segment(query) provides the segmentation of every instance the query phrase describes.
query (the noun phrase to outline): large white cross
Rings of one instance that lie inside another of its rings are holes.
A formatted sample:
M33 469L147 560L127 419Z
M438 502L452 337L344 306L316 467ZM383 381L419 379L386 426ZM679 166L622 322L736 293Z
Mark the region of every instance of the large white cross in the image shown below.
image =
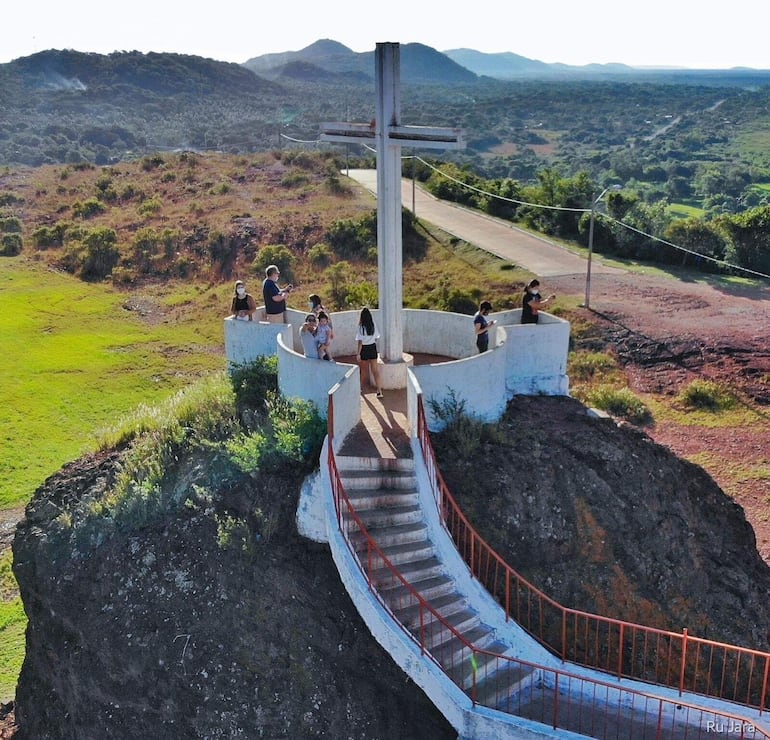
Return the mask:
M320 140L332 142L353 143L373 142L376 148L377 198L378 279L381 340L377 343L384 363L403 363L403 322L402 245L401 150L403 146L438 149L456 149L465 147L460 129L413 126L401 126L400 121L400 49L398 43L377 43L375 58L376 86L376 115L374 125L343 122L322 124Z

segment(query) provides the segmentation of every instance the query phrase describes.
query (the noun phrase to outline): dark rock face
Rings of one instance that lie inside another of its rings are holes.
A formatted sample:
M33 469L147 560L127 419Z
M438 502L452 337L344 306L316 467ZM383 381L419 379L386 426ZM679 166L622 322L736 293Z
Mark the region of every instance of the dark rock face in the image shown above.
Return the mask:
M770 622L770 570L757 551L754 533L742 510L701 468L679 458L634 427L588 416L583 405L569 398L518 397L510 404L499 439L477 440L478 449L470 458L456 453L439 434L434 441L443 475L456 499L480 533L523 576L565 606L674 631L686 628L693 635L767 651Z
M26 657L16 694L17 738L226 738L241 737L448 738L456 735L433 706L372 639L343 590L327 549L298 537L293 521L300 481L296 473L221 481L212 489L213 460L184 460L168 481L176 504L140 527L66 528L111 486L120 462L119 452L79 459L45 482L29 505L14 539L14 567L29 618ZM757 554L753 531L739 508L702 469L679 459L634 428L588 417L582 404L567 398L516 398L497 435L463 439L452 448L442 434L435 437L443 473L453 493L482 535L522 574L566 606L718 640L767 650L770 621L770 570Z
M297 479L232 480L209 501L194 496L150 525L134 531L113 530L94 548L74 538L64 542L56 519L75 505L99 497L115 474L119 454L77 460L47 481L32 499L14 540L15 571L29 618L26 656L17 691L16 716L19 727L16 738L226 738L243 737L448 738L457 736L437 710L373 640L345 594L327 548L303 540L294 532L293 515L296 506ZM180 478L191 487L200 468L192 464ZM262 527L254 526L255 512L270 513Z

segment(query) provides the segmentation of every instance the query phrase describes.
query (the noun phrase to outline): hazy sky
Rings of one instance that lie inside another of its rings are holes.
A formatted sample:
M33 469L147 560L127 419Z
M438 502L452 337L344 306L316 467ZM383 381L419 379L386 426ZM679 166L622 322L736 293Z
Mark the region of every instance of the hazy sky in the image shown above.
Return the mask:
M126 50L185 53L239 63L261 54L301 49L319 39L333 39L358 52L374 50L376 42L424 43L441 51L464 47L486 52L511 52L540 61L573 64L619 62L636 66L678 66L694 68L728 68L738 66L770 69L770 51L761 3L750 0L735 0L717 6L678 0L651 0L633 5L612 0L553 0L549 2L509 3L487 0L458 4L428 0L386 0L380 3L345 0L330 2L285 1L244 3L239 0L221 0L207 4L174 0L135 0L131 3L106 3L93 0L9 0L0 12L3 27L0 63L51 48L103 53Z

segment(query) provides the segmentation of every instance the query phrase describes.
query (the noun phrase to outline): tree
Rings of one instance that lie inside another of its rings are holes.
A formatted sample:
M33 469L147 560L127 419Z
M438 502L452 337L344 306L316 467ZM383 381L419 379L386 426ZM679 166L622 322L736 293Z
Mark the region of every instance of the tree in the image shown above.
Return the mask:
M727 260L741 266L766 273L770 273L770 206L762 206L739 214L721 217L718 222L728 233L731 241L727 251Z

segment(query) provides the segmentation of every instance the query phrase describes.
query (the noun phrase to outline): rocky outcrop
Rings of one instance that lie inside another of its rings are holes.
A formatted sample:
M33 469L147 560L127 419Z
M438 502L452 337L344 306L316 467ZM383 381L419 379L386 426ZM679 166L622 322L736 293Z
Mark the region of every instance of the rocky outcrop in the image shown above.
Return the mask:
M294 530L294 517L299 481L293 474L222 481L217 490L210 489L210 464L187 462L175 477L188 494L180 504L139 529L102 526L108 534L73 526L69 516L99 499L116 472L118 453L78 460L45 482L32 499L14 540L14 567L29 619L26 656L16 696L17 739L78 738L223 738L246 737L447 738L457 736L436 709L372 639L343 589L327 548L301 539Z
M416 686L406 678L370 636L342 588L327 548L300 538L293 525L300 480L297 472L254 478L217 475L215 458L190 457L168 476L172 506L133 525L88 516L112 482L122 458L116 451L76 461L45 482L28 506L14 539L14 567L29 618L26 656L17 691L18 738L220 738L245 737L448 738L456 735ZM585 407L570 398L515 398L501 426L459 440L437 434L435 442L449 487L483 536L519 571L565 605L629 620L767 650L770 619L770 569L757 554L753 531L739 508L701 468L680 459L635 428L587 417Z
M520 573L564 606L675 631L685 628L693 635L767 651L770 617L770 569L758 554L754 532L741 507L723 492L703 469L678 457L633 426L590 417L581 403L569 398L516 397L499 428L475 440L476 449L460 456L446 437L435 437L442 473L457 500L481 534Z

